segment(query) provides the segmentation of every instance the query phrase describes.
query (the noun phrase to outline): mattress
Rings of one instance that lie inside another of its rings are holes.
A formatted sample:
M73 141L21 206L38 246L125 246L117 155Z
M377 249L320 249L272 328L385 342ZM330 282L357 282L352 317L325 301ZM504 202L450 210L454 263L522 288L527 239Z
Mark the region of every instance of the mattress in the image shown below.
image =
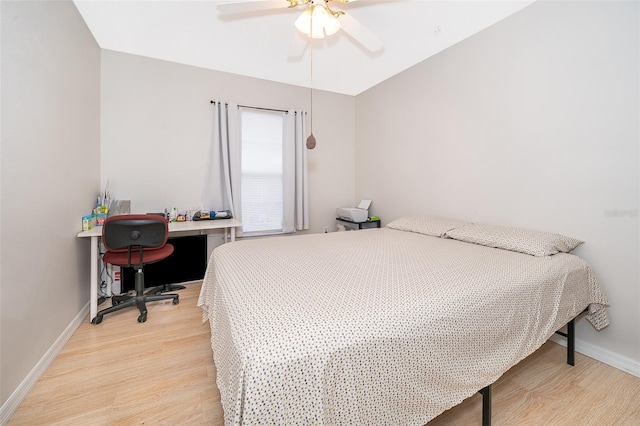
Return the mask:
M539 257L453 240L386 228L347 232L270 238L237 242L216 248L209 261L198 304L203 309L203 321L210 321L212 348L226 424L408 424L422 425L498 379L504 372L540 347L556 331L589 306L587 318L598 329L607 324L604 295L588 263L576 256L564 253Z

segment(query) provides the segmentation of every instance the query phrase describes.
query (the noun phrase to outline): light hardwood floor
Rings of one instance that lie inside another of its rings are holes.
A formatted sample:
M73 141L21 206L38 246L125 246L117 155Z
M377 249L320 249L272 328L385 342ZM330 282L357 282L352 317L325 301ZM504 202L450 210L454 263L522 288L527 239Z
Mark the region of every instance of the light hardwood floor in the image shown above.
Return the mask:
M84 321L9 421L10 425L223 425L222 411L210 346L209 324L201 324L201 311L196 306L200 284L195 283L180 291L180 304L150 303L147 323L137 323L138 310L133 308L106 315L102 324L92 325ZM532 355L506 373L493 387L493 425L640 425L640 379L580 354L576 354L576 367L565 364L565 348L549 341ZM477 394L431 421L428 425L481 425L481 396Z

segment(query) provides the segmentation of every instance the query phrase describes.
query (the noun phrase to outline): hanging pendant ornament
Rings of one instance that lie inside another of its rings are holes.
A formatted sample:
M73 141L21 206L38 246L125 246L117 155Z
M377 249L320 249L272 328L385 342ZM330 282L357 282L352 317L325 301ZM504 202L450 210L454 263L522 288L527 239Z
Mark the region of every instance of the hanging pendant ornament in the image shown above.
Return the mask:
M313 134L312 132L308 137L306 141L306 147L309 149L314 149L316 145L316 139Z
M306 140L306 147L310 150L315 148L316 144L316 139L313 133L313 36L312 38L313 30L313 8L317 6L312 4L311 8L311 13L309 14L310 24L309 42L310 58L310 116L311 114L310 123L310 134Z

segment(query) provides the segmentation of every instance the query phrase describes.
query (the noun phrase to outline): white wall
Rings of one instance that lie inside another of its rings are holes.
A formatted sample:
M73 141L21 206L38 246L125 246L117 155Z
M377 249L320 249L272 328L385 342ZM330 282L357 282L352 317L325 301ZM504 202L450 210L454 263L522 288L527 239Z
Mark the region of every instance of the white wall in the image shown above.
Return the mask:
M15 2L1 1L2 59L2 82L0 222L1 283L0 320L0 386L1 424L7 403L43 356L89 301L89 242L75 237L81 229L81 216L92 209L91 201L99 187L99 72L100 50L75 7L70 1Z
M108 181L116 199L131 199L133 212L163 211L174 206L181 210L200 206L206 160L212 127L212 107L209 100L217 99L244 105L280 109L309 109L310 94L308 89L122 53L104 50L102 54L101 124L102 128L101 176L103 185ZM355 101L353 97L317 91L314 95L314 133L318 142L317 147L308 153L310 190L311 232L321 232L323 225L333 225L335 221L335 207L353 204L354 184L354 143Z
M458 218L483 223L511 225L561 233L587 241L574 252L593 265L610 300L611 326L598 333L583 320L577 324L579 347L603 358L613 357L618 365L640 375L639 168L639 2L553 2L539 1L507 19L356 97L356 198L372 198L375 212L386 223L402 215L419 213Z

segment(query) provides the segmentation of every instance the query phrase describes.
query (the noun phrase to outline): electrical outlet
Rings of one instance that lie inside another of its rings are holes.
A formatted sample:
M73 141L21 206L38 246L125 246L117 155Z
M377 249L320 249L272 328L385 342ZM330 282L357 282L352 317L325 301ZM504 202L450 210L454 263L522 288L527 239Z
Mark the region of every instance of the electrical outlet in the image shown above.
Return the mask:
M328 233L328 229L329 229L328 225L324 225L326 226L323 226L323 231L324 233Z

